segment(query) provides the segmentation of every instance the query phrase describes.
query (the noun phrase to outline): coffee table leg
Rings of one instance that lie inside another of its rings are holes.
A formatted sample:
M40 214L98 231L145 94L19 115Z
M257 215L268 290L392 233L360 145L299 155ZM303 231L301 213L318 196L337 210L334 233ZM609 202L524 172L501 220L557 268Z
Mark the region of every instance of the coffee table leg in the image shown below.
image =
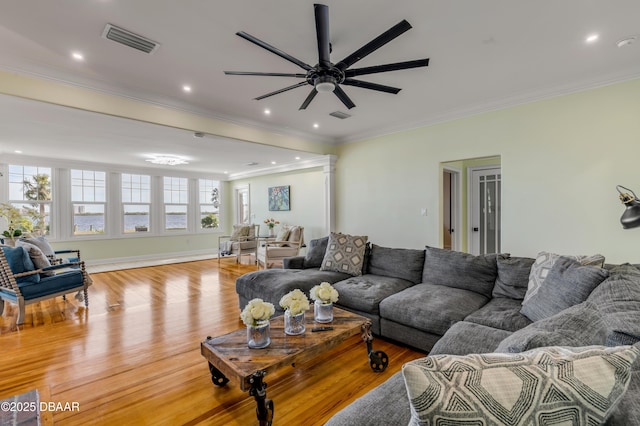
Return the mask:
M209 367L212 377L212 382L217 386L225 386L229 381L229 379L213 365L214 364L209 363Z
M373 337L371 330L372 322L369 320L362 325L362 339L366 342L367 346L368 355L371 368L375 372L381 372L385 371L388 365L389 359L386 353L382 351L373 351L372 347Z
M253 374L250 380L251 388L249 394L254 397L257 405L256 410L257 417L259 421L260 426L271 426L274 413L274 404L272 400L266 398L266 390L267 384L262 380L266 373L267 372L260 370Z

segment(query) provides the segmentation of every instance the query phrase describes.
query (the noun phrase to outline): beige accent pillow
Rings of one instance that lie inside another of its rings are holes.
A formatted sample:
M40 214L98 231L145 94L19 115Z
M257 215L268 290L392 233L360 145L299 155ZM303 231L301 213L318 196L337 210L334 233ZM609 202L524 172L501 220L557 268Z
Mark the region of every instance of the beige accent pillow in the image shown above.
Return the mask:
M282 227L278 233L276 237L276 241L287 241L289 237L290 233L290 229L286 227Z
M33 244L19 240L16 242L16 246L22 246L27 250L28 254L36 269L41 269L52 265L47 257L39 247ZM55 271L47 271L42 273L39 275L46 276L51 276L55 275Z
M290 228L290 232L287 240L293 242L301 243L302 236L303 228L299 226L293 226L291 227ZM290 246L292 245L287 245Z
M250 227L247 225L233 225L233 231L231 237L232 240L237 240L241 238L242 237L246 237L248 236L250 231Z

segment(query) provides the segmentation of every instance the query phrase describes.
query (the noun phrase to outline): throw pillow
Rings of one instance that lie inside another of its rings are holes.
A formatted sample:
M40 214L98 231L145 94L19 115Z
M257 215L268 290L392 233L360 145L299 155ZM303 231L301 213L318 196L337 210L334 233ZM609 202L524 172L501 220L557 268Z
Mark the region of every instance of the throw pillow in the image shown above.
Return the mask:
M473 291L490 298L497 275L496 257L505 255L492 254L475 256L471 254L426 246L422 283L439 285Z
M27 251L24 247L17 247L1 246L10 269L13 274L17 274L35 270L36 269ZM34 274L27 276L16 278L16 283L38 283L40 280L40 274Z
M524 257L507 257L499 256L497 259L497 276L494 288L492 294L493 297L502 297L520 300L524 299L527 290L530 272L535 259Z
M327 249L320 269L326 271L333 271L346 273L355 276L362 275L362 269L368 236L354 236L346 234L341 234L332 232L329 237Z
M535 295L522 302L521 313L533 321L537 321L554 315L565 309L585 301L593 290L609 275L608 271L600 267L584 266L577 261L566 257L560 257L555 263Z
M51 265L50 261L45 255L40 248L35 245L19 240L15 245L24 247L27 251L36 269L40 269L45 268ZM42 276L51 276L55 275L55 271L48 271L44 272L40 272Z
M297 242L302 243L303 241L303 228L300 226L292 226L290 227L289 228L289 233L287 237L287 240L293 242ZM292 246L291 244L285 244L285 246ZM293 245L293 246L297 246L298 245Z
M443 355L434 355L405 364L402 369L411 409L411 425L484 425L559 424L586 425L603 423L619 402L629 385L631 367L640 353L639 349L632 346L608 347L592 346L582 348L552 347L536 349L519 354L474 354L465 356Z
M230 236L231 240L236 240L236 241L242 237L247 237L249 234L250 230L250 226L246 225L233 225L233 229L231 237Z
M19 241L25 242L37 246L43 252L45 256L52 258L56 256L54 249L51 246L44 236L40 236L38 237L31 237L21 238Z
M494 352L517 353L540 347L551 346L570 346L574 347L596 345L605 345L609 331L604 315L597 306L589 302L583 302L548 318L533 323L515 332L503 340L496 348Z
M584 265L589 265L603 267L605 259L603 255L597 254L589 256L583 255L574 256L568 255L563 256L558 254L543 251L538 253L535 261L531 267L528 286L524 300L526 301L535 295L544 281L549 272L557 260L561 257L568 257L578 261Z
M604 315L611 332L609 336L607 345L633 344L640 341L640 270L631 264L624 264L613 267L610 271L610 276L592 292L587 300L597 305Z
M319 268L321 265L327 249L329 238L329 236L318 239L314 239L309 242L304 262L304 268Z
M276 241L287 241L289 237L290 231L290 229L286 227L282 227L279 231L276 236Z

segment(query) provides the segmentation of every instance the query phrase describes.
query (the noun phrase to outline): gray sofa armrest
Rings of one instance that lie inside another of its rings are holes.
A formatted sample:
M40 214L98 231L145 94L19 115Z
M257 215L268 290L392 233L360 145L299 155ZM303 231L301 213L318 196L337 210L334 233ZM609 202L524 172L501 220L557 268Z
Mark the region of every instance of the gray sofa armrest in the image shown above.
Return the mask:
M306 256L296 256L294 257L288 257L283 259L283 269L304 269L305 257Z

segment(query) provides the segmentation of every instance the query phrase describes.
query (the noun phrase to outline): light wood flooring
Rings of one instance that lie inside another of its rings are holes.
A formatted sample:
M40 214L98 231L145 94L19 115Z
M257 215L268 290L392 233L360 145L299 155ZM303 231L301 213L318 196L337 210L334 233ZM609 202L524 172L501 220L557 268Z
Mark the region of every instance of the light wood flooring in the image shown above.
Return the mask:
M222 388L213 386L206 361L200 354L200 342L208 336L226 333L242 327L235 288L235 278L256 269L253 265L236 265L235 259L224 259L218 267L217 259L92 274L94 284L89 290L89 309L69 295L66 302L59 298L28 306L24 325L16 327L16 306L8 303L0 320L0 399L38 388L44 402L78 404L79 410L43 411L43 424L72 425L257 425L254 400L233 382ZM383 373L372 373L367 361L366 346L357 335L335 349L308 362L266 377L268 397L275 401L274 425L321 425L336 412L401 369L402 364L425 354L377 338L373 349L386 351L390 358L390 367Z

